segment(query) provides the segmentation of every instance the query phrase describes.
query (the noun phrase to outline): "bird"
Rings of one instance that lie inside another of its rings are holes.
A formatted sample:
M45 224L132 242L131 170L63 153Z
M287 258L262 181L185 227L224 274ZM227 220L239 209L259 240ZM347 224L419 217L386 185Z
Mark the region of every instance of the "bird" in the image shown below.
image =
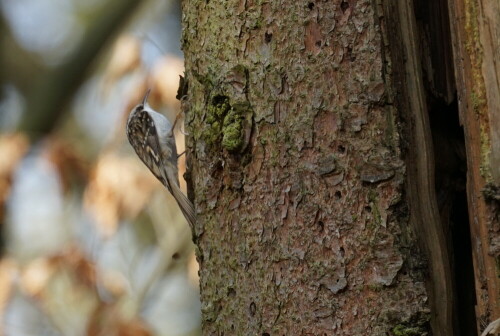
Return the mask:
M127 137L130 143L137 155L159 181L164 185L174 198L192 230L193 230L196 222L195 210L193 204L184 194L179 187L178 172L178 158L174 134L173 133L176 122L172 125L166 117L159 113L153 110L147 101L151 90L148 90L145 95L142 101L132 109L127 120L126 131Z

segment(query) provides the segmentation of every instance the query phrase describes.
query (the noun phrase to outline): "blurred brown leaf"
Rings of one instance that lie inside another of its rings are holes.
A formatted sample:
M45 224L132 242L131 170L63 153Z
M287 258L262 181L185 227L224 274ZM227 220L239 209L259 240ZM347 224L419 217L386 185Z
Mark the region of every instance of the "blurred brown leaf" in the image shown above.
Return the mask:
M29 148L29 140L23 133L11 133L9 134L0 135L0 221L1 223L4 216L4 205L9 195L11 187L13 172Z
M10 258L5 257L0 260L0 316L5 316L5 311L9 301L12 294L13 285L17 271L17 265L15 261ZM4 331L1 323L0 326L0 335L4 335Z
M46 140L43 153L47 160L53 164L57 171L63 187L63 191L68 191L72 182L80 180L81 181L86 181L88 174L88 168L84 159L75 151L75 147L59 138L52 136Z
M23 267L20 278L20 284L25 293L34 298L40 296L47 286L53 275L57 272L63 271L67 273L72 274L78 283L92 290L96 289L96 273L94 263L86 257L84 253L79 249L75 247L70 248L50 257L43 257L33 260Z
M99 159L91 175L90 180L84 195L84 203L86 207L93 215L96 220L100 232L104 237L108 237L116 232L118 221L124 218L135 218L138 214L145 206L156 188L162 186L142 164L139 160L133 157L123 157L113 154L103 154Z
M111 304L101 303L98 309L95 310L90 320L87 331L87 336L147 336L152 335L152 333L147 325L140 318L128 316L127 309L128 311L127 303L119 302Z
M129 282L122 273L111 269L101 269L99 275L99 280L103 287L116 298L120 297L127 293L128 285L129 287Z
M39 297L47 285L47 284L55 270L55 268L48 258L39 258L32 261L23 268L20 278L20 285L24 292L25 293L34 298Z
M87 273L93 274L93 267L89 261L75 249L72 249L54 257L48 259L48 263L52 269L52 273L41 290L35 301L43 312L57 329L61 330L61 334L66 335L74 332L77 334L83 334L87 328L88 322L93 313L100 303L95 284L88 279L94 278ZM85 265L82 271L82 264Z
M96 273L95 264L77 247L73 246L59 254L52 257L51 262L59 268L63 268L68 270L75 274L77 279L79 283L84 285L89 288L94 289L96 286Z
M115 84L117 80L118 80L129 72L138 68L141 64L140 53L141 55L141 43L136 37L124 34L118 38L113 48L111 56L107 64L106 70L104 71L103 88L103 96L106 97L111 89Z

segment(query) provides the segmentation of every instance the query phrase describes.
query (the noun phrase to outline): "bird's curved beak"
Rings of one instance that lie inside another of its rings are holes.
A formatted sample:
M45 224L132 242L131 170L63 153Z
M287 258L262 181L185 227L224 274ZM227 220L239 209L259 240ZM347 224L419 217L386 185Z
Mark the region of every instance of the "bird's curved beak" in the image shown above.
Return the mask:
M148 89L143 99L142 104L144 107L147 103L147 100L151 91L151 89Z

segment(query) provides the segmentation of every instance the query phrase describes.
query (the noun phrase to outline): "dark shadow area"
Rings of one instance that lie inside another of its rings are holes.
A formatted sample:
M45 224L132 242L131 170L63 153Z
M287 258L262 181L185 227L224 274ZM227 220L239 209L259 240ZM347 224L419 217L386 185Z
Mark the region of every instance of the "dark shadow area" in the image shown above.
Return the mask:
M435 164L435 181L436 193L441 220L447 239L447 248L449 253L452 273L454 296L454 313L455 335L460 336L472 336L477 335L476 329L474 272L472 260L471 240L466 189L466 161L463 128L459 125L458 110L456 99L450 104L445 104L442 100L429 98L429 116L433 141Z

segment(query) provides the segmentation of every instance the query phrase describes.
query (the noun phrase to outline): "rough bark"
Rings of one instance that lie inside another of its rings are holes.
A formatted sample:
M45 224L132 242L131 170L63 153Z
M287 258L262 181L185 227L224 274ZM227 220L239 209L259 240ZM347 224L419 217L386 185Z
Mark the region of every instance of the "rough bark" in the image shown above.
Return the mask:
M430 318L425 280L426 264L410 225L405 189L405 166L400 149L399 116L393 104L391 63L382 4L359 1L264 2L252 1L183 1L183 46L186 58L186 80L189 88L183 106L187 114L188 152L191 167L188 176L198 215L198 223L194 233L200 267L204 334L286 335L397 335L426 334Z

